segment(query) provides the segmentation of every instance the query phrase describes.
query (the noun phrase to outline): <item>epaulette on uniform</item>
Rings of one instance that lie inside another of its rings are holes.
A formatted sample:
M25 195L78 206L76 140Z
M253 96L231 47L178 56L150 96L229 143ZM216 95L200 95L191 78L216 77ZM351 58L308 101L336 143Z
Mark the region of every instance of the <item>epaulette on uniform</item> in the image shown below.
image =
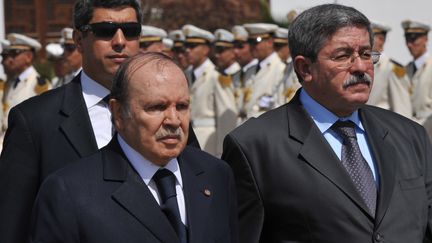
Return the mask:
M41 77L37 77L37 84L34 89L34 91L38 94L40 94L48 90L50 85L49 84L48 80L45 78Z
M232 79L230 75L228 75L220 74L218 78L218 80L221 86L224 88L231 86L232 82Z
M406 75L406 71L404 66L397 62L391 59L389 60L392 62L393 66L392 70L395 75L399 78L401 78L405 76Z

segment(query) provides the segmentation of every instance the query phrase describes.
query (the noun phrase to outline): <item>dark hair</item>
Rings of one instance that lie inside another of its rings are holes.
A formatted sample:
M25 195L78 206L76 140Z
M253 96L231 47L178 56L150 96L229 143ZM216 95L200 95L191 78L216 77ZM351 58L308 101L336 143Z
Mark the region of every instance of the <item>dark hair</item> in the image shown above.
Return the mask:
M154 64L156 69L159 71L165 67L172 64L181 69L174 61L171 57L159 52L139 52L139 53L128 59L121 64L115 75L113 80L110 98L116 99L122 106L124 111L128 113L128 98L129 100L128 88L130 79L135 72L139 69L147 65Z
M370 22L366 16L354 8L337 4L324 4L309 9L303 12L298 16L296 18L290 26L288 37L289 41L289 47L293 60L296 56L301 55L309 58L313 61L315 61L319 52L325 43L335 32L344 27L362 27L366 28L369 34L369 40L372 47L373 43L373 34L370 26Z
M139 23L141 23L142 19L142 12L140 2L133 0L76 0L74 7L74 27L77 29L84 25L87 25L90 21L92 19L93 15L94 8L104 8L111 9L123 6L129 6L133 8L136 12L136 16Z

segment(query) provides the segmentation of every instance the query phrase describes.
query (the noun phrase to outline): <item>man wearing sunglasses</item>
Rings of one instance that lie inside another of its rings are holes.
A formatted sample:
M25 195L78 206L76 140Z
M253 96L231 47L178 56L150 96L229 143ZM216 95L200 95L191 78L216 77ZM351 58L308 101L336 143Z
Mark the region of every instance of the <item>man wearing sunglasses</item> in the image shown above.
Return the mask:
M427 51L428 37L428 33L430 29L430 26L417 21L406 20L401 23L405 33L405 39L407 47L413 58L413 60L406 67L407 74L411 80L411 96L413 115L414 119L421 124L423 124L427 118L432 114L432 55Z
M92 154L111 140L112 136L112 131L111 115L107 103L103 100L110 92L112 80L121 63L139 51L139 40L142 15L139 2L132 0L80 0L75 3L74 10L74 30L73 37L78 51L82 56L82 72L66 85L24 102L12 109L9 120L10 124L5 136L4 148L0 158L0 194L4 195L0 200L0 242L20 243L26 242L29 231L30 217L32 206L40 185L45 178L53 172L82 157Z
M5 84L2 102L2 107L4 114L2 124L2 133L8 128L8 116L10 109L25 100L29 98L42 93L50 89L51 85L46 79L41 77L34 67L33 64L35 58L36 52L41 49L41 45L37 40L21 34L13 33L7 35L9 46L4 49L2 53L2 62L7 76L7 80Z
M249 34L248 42L251 47L252 55L259 60L258 71L250 80L245 90L244 99L245 118L256 117L263 113L276 107L277 107L277 93L281 92L278 85L283 77L285 65L274 50L273 45L273 40L274 34L278 27L277 25L264 23L253 23L244 25Z

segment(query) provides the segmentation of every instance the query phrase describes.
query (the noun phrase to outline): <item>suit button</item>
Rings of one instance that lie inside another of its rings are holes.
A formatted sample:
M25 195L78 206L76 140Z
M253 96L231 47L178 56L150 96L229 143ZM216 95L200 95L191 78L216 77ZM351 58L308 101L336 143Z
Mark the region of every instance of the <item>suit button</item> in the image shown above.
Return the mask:
M376 242L380 242L384 240L384 239L383 235L379 233L375 233L375 240Z

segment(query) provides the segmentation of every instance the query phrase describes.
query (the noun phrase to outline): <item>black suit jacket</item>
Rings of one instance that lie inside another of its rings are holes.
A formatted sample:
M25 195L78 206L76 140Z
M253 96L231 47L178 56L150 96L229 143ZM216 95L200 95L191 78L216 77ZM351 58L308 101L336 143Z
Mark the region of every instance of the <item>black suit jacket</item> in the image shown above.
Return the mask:
M80 79L79 74L69 84L29 99L11 109L9 116L8 128L6 132L3 149L0 159L0 195L0 243L20 243L24 242L29 229L30 216L33 203L41 183L49 174L80 158L90 155L98 149L83 96ZM193 131L191 131L190 140L198 144Z
M97 153L59 171L50 176L43 184L36 200L33 217L31 234L32 242L78 242L82 243L93 242L115 243L122 242L152 243L161 242L169 243L180 242L176 234L148 188L138 174L132 167L118 144L117 139L113 139L109 144ZM180 168L182 176L190 243L223 243L237 242L237 216L233 174L226 163L195 148L187 146L178 158ZM210 190L210 195L204 193L204 190Z
M371 216L340 161L313 121L301 105L298 94L290 103L268 112L256 119L251 119L225 137L223 158L231 165L235 176L239 203L239 226L240 242L248 243L261 242L283 243L306 242L358 243L377 242L406 243L411 242L422 242L425 237L430 234L432 189L432 149L424 129L419 125L399 115L376 107L366 106L359 109L360 117L365 129L368 142L377 165L379 176L379 189L376 217Z

